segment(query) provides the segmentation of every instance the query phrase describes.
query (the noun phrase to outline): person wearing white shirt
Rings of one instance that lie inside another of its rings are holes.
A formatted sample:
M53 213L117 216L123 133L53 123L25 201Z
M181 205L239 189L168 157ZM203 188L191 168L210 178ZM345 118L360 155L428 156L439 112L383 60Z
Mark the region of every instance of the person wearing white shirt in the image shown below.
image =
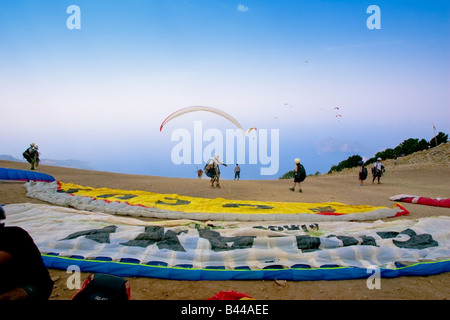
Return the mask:
M380 179L385 169L384 170L384 166L381 161L383 159L379 158L378 158L376 163L375 163L373 168L372 170L373 174L373 178L372 183L374 183L375 179L378 179L378 184L380 184Z

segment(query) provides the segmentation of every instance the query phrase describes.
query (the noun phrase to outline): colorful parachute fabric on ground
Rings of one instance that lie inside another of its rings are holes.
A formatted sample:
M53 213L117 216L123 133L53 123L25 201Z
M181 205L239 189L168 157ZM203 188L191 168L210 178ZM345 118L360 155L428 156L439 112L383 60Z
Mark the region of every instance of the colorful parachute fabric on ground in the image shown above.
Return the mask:
M33 171L22 170L5 168L0 168L0 182L26 182L31 181L48 182L52 182L56 179L52 176L44 173Z
M433 206L450 208L450 198L441 198L435 197L437 198L424 197L412 195L402 194L401 194L393 196L389 198L394 201L395 201L411 203L418 204Z
M132 191L102 188L98 189L60 182L50 184L29 183L25 185L28 191L27 196L63 206L69 206L82 210L106 212L112 214L151 217L161 219L192 219L196 220L259 221L287 220L294 221L328 221L371 220L404 215L410 213L397 204L392 208L361 205L348 205L336 202L318 203L304 203L232 200L219 198L213 199L189 197L172 194L162 194L140 191Z
M418 219L402 219L388 222L378 221L372 223L364 222L273 223L269 222L222 222L207 224L196 221L178 220L152 222L55 206L28 203L5 205L7 226L18 226L28 231L43 255L43 260L48 268L65 269L72 265L78 265L82 271L106 273L122 277L147 277L182 280L248 280L252 279L305 280L339 280L369 277L368 269L379 268L382 277L395 277L405 275L421 275L436 274L450 271L450 239L447 234L450 227L450 217L433 217Z

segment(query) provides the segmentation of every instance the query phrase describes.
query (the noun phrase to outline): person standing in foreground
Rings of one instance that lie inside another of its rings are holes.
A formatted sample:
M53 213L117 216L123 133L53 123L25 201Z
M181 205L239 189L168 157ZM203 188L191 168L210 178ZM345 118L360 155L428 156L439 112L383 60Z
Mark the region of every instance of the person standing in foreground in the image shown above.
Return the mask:
M385 170L384 166L381 161L383 159L379 158L378 157L377 161L372 169L373 177L372 183L374 183L375 179L378 179L378 184L380 184L380 179L382 175Z
M54 283L50 276L48 271L43 262L41 254L30 235L24 229L15 226L5 227L4 223L0 223L0 300L30 300L41 301L48 300L53 289ZM6 218L4 210L0 205L0 221Z
M301 181L302 182L305 180L306 176L306 172L304 166L300 163L300 159L298 158L295 159L295 164L296 166L294 170L294 184L292 188L290 188L291 191L295 191L295 188L298 182L299 185L299 192L302 193Z

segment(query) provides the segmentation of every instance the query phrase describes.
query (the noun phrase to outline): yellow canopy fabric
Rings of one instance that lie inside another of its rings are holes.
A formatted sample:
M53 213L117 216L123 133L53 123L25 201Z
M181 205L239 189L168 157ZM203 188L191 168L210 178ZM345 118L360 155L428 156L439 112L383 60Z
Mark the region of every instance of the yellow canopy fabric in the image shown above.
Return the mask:
M139 206L161 210L188 213L228 214L243 215L271 215L275 214L290 215L306 214L326 216L338 216L369 213L380 212L389 212L391 216L397 215L403 209L397 205L394 209L364 205L348 205L336 202L312 203L284 202L265 201L235 200L220 198L213 199L182 196L175 194L162 194L144 191L86 187L70 183L59 182L59 188L60 192L68 193L75 196L86 197L111 203L115 202L122 203L133 206Z

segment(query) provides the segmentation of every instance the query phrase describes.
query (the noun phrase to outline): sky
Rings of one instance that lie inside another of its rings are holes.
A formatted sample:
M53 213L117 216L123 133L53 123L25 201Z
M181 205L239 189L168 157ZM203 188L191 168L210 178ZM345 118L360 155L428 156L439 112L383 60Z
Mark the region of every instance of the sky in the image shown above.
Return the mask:
M0 129L0 153L22 159L21 155L31 142L38 144L42 159L85 161L94 170L173 177L196 178L195 170L203 168L205 160L217 153L229 166L220 168L224 179L232 179L234 164L239 161L242 179L276 179L294 168L294 158L300 158L308 174L325 173L333 166L355 154L368 158L387 148L393 148L408 138L431 139L435 131L450 132L450 106L449 1L405 1L197 0L110 0L67 0L3 1L0 6L0 106L2 122ZM237 120L244 130L256 128L246 139L243 155L238 156L237 140L227 139L227 132L238 132L237 126L218 114L201 111L186 114L170 121L160 130L163 120L176 111L191 106L206 106L221 110ZM367 10L374 4L377 10Z

